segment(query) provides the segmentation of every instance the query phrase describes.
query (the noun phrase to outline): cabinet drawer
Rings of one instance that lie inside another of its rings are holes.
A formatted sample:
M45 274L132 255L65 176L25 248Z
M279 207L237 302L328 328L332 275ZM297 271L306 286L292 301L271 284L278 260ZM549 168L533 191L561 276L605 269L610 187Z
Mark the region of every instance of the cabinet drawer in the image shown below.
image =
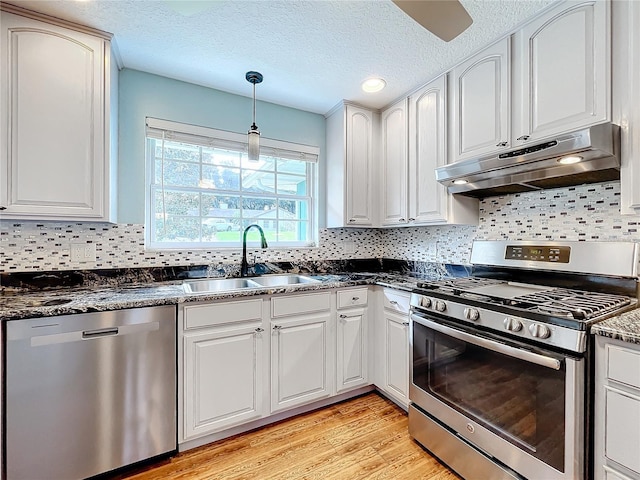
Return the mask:
M396 291L390 290L384 290L383 293L384 294L383 299L384 308L393 311L401 313L408 314L409 310L410 302L410 296Z
M326 293L306 294L302 295L279 297L275 297L271 299L272 318L315 312L330 310L330 293Z
M260 321L262 318L262 299L249 300L199 305L184 306L184 326L185 330L210 326L220 325L230 323L255 320Z
M640 350L637 351L619 346L609 345L607 349L607 377L612 380L626 384L636 388L640 388Z
M339 309L351 307L356 306L367 306L367 298L368 288L363 288L361 289L353 289L341 291L338 291L337 296L337 308Z

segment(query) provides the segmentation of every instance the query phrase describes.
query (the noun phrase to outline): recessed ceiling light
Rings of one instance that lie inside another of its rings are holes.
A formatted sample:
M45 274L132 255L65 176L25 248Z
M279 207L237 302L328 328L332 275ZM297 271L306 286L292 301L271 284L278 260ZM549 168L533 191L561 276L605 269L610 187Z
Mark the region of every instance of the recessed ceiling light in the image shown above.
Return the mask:
M558 162L562 164L567 165L578 163L582 161L584 157L577 156L573 155L575 156L570 156L559 158Z
M362 91L369 93L373 93L381 91L386 85L386 81L384 79L377 77L373 77L365 80L362 84Z
M463 179L458 179L453 181L453 184L458 185L463 185L468 183L468 181Z

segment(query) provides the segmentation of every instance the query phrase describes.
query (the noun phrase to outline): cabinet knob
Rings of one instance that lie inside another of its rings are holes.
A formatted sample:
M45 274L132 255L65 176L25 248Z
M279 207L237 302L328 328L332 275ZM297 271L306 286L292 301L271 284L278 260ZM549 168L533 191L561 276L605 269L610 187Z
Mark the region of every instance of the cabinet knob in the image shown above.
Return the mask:
M255 329L255 331L256 333L260 333L264 332L264 329L259 327Z
M500 142L495 146L500 147L504 147L508 145L508 143L506 142Z
M409 326L409 322L403 322L402 325L407 326Z
M353 219L349 219L348 222L352 223L356 221L356 220L352 218Z
M273 330L278 330L282 329L282 326L278 325L274 325L273 328Z
M398 305L398 302L396 301L392 301L394 300L390 301L390 304L393 305Z
M347 315L341 314L340 313L339 318L343 319L347 318Z
M403 218L399 218L398 222L399 221L401 223L403 223L407 221Z
M352 296L352 301L358 301L359 299L359 297L355 296L353 298Z
M413 218L409 218L409 220L408 218L409 222L413 222L417 219Z
M4 206L0 206L0 211L5 210L8 208Z
M519 140L525 141L529 139L531 137L528 135L523 135L519 137L516 139Z

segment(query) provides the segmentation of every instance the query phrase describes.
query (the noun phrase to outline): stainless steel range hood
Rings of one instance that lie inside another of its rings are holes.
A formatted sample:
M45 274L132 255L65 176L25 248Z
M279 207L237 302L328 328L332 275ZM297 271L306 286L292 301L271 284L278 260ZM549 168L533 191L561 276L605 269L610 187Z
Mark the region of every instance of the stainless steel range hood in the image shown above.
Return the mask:
M450 193L459 194L480 198L489 196L615 180L620 178L620 162L619 158L620 130L618 126L610 123L604 123L578 131L543 140L539 143L508 150L503 153L461 161L436 169L436 179L447 187ZM578 163L561 163L568 157L579 157Z

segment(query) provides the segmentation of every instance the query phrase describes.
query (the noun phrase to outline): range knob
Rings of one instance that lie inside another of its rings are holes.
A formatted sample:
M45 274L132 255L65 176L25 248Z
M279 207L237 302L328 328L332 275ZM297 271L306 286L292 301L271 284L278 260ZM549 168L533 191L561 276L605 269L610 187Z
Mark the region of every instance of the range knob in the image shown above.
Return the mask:
M431 299L427 297L422 297L420 301L420 306L427 308L431 306Z
M446 305L444 301L438 300L437 300L435 304L435 307L436 311L440 312L444 312L446 309Z
M507 317L504 321L504 325L505 329L514 332L518 332L522 330L523 326L522 322L520 320L509 317Z
M478 310L474 308L465 308L464 310L464 314L465 318L472 321L476 321L478 320L480 315Z
M537 338L544 339L548 338L551 334L551 333L548 327L544 325L534 323L529 326L529 330L532 336Z

